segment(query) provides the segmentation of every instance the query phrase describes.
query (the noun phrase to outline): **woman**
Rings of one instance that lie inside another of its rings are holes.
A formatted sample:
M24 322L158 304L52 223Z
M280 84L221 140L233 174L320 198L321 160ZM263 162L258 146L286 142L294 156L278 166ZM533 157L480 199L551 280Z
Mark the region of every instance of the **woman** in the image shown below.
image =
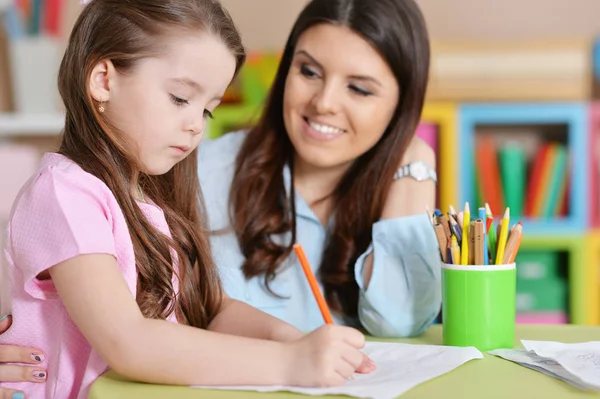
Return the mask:
M302 11L286 44L275 80L262 115L256 127L247 132L230 133L216 140L201 143L199 151L200 179L206 202L210 226L216 233L210 240L227 294L287 321L303 331L309 331L324 323L291 248L295 241L302 244L338 323L364 327L370 334L385 337L405 337L422 333L435 319L441 304L439 249L426 212L426 206L433 207L435 194L434 179L419 181L407 176L396 179L395 175L404 165L417 164L431 170L435 168L433 151L414 136L423 105L429 66L429 44L424 20L413 0L313 0Z
M324 322L290 246L300 241L318 278L337 323L362 327L373 335L384 337L414 336L426 330L438 314L441 301L439 249L425 209L434 205L435 191L434 173L424 180L407 175L402 166L413 164L435 170L435 157L430 148L414 136L424 102L429 66L429 45L424 19L413 0L312 0L302 11L288 40L275 81L258 125L249 131L228 134L216 140L202 142L199 151L199 171L211 229L215 232L210 243L227 293L308 332ZM3 367L0 363L0 382L4 379Z

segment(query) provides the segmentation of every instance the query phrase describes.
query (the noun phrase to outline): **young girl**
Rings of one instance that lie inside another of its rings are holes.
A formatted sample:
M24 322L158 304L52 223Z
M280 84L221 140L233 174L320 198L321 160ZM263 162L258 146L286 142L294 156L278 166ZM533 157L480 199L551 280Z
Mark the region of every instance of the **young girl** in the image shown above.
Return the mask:
M318 277L337 322L364 327L372 336L403 337L422 334L436 318L441 306L441 266L437 241L425 208L433 209L435 197L435 153L415 135L425 96L429 65L429 44L425 22L414 0L311 0L299 15L284 49L281 62L259 123L247 132L232 133L200 144L200 177L212 229L221 233L210 238L213 251L227 293L309 332L323 323L291 246L300 241ZM430 172L419 176L410 170Z
M341 384L358 369L366 373L373 369L360 351L365 339L358 331L345 327L327 326L305 336L292 326L228 297L222 291L216 269L212 261L200 206L196 149L204 127L245 57L239 35L228 14L216 0L91 0L75 24L59 73L59 89L66 108L66 123L60 151L44 155L40 168L19 193L10 217L6 252L12 289L13 326L0 337L0 342L36 346L47 356L38 363L48 372L32 375L46 384L1 382L4 388L21 390L30 398L86 398L91 383L109 367L133 380L167 384L257 384L328 385Z

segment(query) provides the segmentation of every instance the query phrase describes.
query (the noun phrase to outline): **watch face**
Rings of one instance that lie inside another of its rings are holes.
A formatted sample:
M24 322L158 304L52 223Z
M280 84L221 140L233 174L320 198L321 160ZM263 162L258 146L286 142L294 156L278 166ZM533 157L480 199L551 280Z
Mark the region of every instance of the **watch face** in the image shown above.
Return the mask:
M414 163L410 165L410 173L414 178L418 180L422 180L426 178L427 176L427 172L425 166L421 163Z

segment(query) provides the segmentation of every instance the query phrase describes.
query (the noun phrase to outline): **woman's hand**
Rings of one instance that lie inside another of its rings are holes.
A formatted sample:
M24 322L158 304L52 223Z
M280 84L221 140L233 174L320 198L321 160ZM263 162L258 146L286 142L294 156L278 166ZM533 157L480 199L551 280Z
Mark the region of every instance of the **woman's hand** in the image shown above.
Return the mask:
M35 382L40 383L46 381L46 370L40 367L36 367L35 365L41 363L44 359L44 355L39 349L28 347L21 347L9 345L0 345L0 382ZM25 398L24 393L0 387L0 399L20 399ZM0 334L8 330L12 322L12 316L7 316L0 323ZM34 366L18 366L10 363L22 363L34 365Z

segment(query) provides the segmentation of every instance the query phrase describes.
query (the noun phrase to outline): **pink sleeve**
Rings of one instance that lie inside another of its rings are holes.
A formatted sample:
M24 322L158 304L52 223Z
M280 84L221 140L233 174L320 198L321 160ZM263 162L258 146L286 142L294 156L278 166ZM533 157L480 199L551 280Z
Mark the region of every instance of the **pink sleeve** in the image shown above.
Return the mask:
M115 254L115 245L112 230L112 219L109 205L112 195L107 187L98 179L77 168L50 167L42 172L22 193L11 219L9 237L14 267L22 273L26 291L33 297L41 299L56 299L56 291L51 281L39 281L36 276L55 265L76 256L86 254Z

